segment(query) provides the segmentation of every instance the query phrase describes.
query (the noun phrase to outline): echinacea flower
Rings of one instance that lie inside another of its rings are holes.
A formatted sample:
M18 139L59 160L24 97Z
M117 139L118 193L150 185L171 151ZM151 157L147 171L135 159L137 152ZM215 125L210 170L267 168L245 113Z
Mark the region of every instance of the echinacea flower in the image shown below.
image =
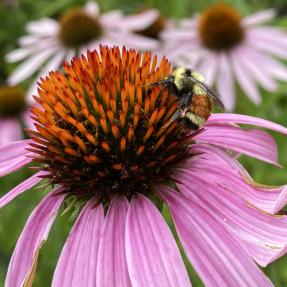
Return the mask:
M171 65L164 57L157 65L157 57L146 51L143 55L132 50L102 47L99 52L95 51L64 65L65 72L52 72L41 81L36 99L40 106L31 109L37 130L31 132L31 139L17 142L0 147L0 175L6 175L32 162L39 171L6 194L0 200L0 207L5 206L16 197L38 183L44 178L54 187L35 209L29 218L16 246L9 265L6 281L6 287L22 286L32 282L40 249L48 237L50 229L61 205L66 205L66 210L81 210L60 255L51 286L156 286L192 286L175 240L161 213L162 204L168 205L180 240L186 254L206 286L272 286L271 282L256 265L265 266L285 254L287 243L287 216L277 214L287 201L287 186L271 187L255 183L244 168L228 151L235 151L277 165L277 151L275 142L269 134L262 130L241 128L237 124L254 125L287 134L287 129L277 124L262 119L236 114L212 114L203 129L195 132L185 129L181 120L167 124L177 107L177 102L167 89L146 84L161 80L170 73Z
M184 65L192 67L199 71L206 76L206 81L210 84L214 82L227 110L234 109L236 96L235 83L236 81L243 91L255 104L259 104L261 100L261 96L257 84L269 91L274 91L277 87L276 79L287 81L287 68L280 62L278 58L287 59L287 33L277 27L264 26L263 23L274 18L276 11L271 9L258 12L242 19L237 10L226 4L216 4L211 6L199 15L190 19L180 20L179 25L168 29L162 32L162 38L164 39L166 47L166 53L170 60L177 65Z
M25 98L25 93L23 89L17 86L1 86L0 89L0 145L19 140L23 138L23 126L30 128L32 127L32 122L30 118L28 107Z
M28 22L26 28L28 35L22 36L19 40L20 48L10 52L6 57L7 62L21 62L17 68L13 71L8 80L11 85L16 85L27 79L37 73L34 82L27 91L27 95L32 99L32 95L36 92L37 81L41 76L45 75L51 70L55 70L59 68L64 60L69 60L74 56L78 54L80 55L88 49L96 49L100 44L126 46L137 49L146 49L153 50L157 48L160 43L156 40L140 35L134 32L146 29L157 19L159 14L154 8L136 15L124 15L122 11L118 10L113 10L106 13L101 13L96 2L90 1L81 9L77 8L72 9L63 14L59 21L49 18L43 18L39 20Z

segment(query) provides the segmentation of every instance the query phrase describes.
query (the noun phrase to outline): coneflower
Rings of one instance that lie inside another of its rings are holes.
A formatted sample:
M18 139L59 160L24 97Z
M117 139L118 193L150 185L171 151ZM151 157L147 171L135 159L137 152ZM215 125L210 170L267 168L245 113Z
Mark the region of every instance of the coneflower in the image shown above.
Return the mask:
M286 32L278 27L263 25L276 17L276 9L260 11L246 17L241 17L240 13L230 5L220 3L212 5L205 10L200 14L188 19L181 20L177 26L170 26L161 33L162 39L164 40L165 52L173 63L177 65L182 65L191 67L199 71L206 76L206 80L209 84L214 83L228 111L233 110L236 103L236 94L235 83L237 82L245 94L257 105L261 103L261 96L257 84L269 91L274 91L277 87L276 80L287 80L287 70L285 66L278 58L286 59L287 55L287 36Z
M180 119L172 124L167 124L177 108L177 99L166 89L145 85L163 79L170 73L171 65L165 57L157 64L157 57L148 52L141 54L131 50L102 47L99 53L95 51L64 65L65 72L50 72L48 76L41 79L36 100L40 105L31 110L37 131L30 131L31 139L6 145L0 147L0 175L6 175L30 163L40 171L0 198L0 208L45 178L53 188L36 208L29 218L16 246L9 265L6 281L7 287L32 284L40 249L48 236L50 228L61 206L67 211L73 209L81 211L61 252L51 286L192 286L175 240L160 212L164 203L168 206L185 252L206 286L273 286L256 264L264 266L286 253L287 231L287 220L285 216L276 214L287 202L286 187L269 187L256 184L229 151L245 154L277 165L277 151L273 138L265 132L257 129L246 130L236 124L256 125L287 134L287 129L275 123L247 116L231 114L219 114L211 115L204 128L197 132L186 131Z
M30 114L28 105L25 98L25 93L23 89L18 86L11 86L5 85L0 87L0 145L19 140L23 138L23 126L30 128L34 125L33 124L30 118Z

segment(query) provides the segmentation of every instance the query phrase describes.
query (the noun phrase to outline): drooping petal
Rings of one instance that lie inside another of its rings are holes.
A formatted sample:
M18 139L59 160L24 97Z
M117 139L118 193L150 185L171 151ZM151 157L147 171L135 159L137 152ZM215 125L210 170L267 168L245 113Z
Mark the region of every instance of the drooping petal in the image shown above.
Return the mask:
M191 200L180 193L167 187L160 189L161 193L169 208L171 213L180 239L186 253L193 266L203 281L206 286L263 286L273 286L271 282L257 266L238 240L221 224L220 224L209 214L196 203Z
M274 9L266 9L268 10L263 10L256 13L250 15L242 19L242 23L245 27L257 25L265 22L270 20L274 18L276 14L276 10Z
M16 118L9 118L5 119L5 118L0 120L0 145L6 144L14 141L18 141L22 139L23 137L20 124L18 119Z
M97 266L98 250L101 232L104 221L104 211L102 205L95 206L95 202L91 200L84 208L75 223L62 251L53 277L52 286L55 287L80 287L78 286L92 287L96 285L96 270Z
M228 125L222 126L224 125L209 124L205 131L195 136L194 139L199 142L209 143L215 145L254 157L272 164L277 165L278 156L277 147L275 142L272 136L267 133L263 131L254 129L252 130L245 130L235 126Z
M129 205L127 199L124 197L115 197L112 201L106 218L100 241L98 257L96 285L98 286L113 287L125 287L132 286L129 277L125 253L125 233L126 217Z
M29 189L35 185L43 179L39 177L44 174L46 173L44 172L39 172L30 177L26 180L22 182L17 186L0 198L0 208L1 208L9 203L16 197Z
M30 153L25 149L29 146L29 144L30 140L23 140L21 141L15 142L0 146L0 177L6 175L15 171L19 169L32 161L32 159L26 156Z
M129 208L127 216L126 237L126 252L128 268L132 285L136 287L149 286L149 287L166 286L191 286L182 259L175 241L172 234L162 216L153 204L145 197L140 194L133 198Z
M7 287L25 286L25 283L30 282L32 278L39 254L40 249L47 239L51 227L57 214L59 208L65 196L59 196L55 194L60 190L57 189L47 195L34 210L30 216L19 238L11 259L8 269L5 285Z
M207 124L238 124L244 124L257 126L272 130L283 134L287 134L287 129L283 126L267 120L255 117L244 115L228 113L222 114L224 113L220 113L216 114L212 114L209 118Z
M222 185L216 184L206 176L197 178L188 173L188 171L182 170L181 174L177 179L183 183L178 186L180 191L188 197L199 204L205 211L215 218L221 223L231 230L241 241L258 264L265 266L287 252L287 216L272 215L250 206L237 195L232 192ZM225 177L229 177L229 173L225 173Z
M236 194L252 205L269 213L274 214L281 210L287 203L287 187L286 185L275 187L270 187L254 182L242 165L235 159L230 156L224 151L215 146L204 144L195 144L192 149L195 154L198 154L195 159L186 162L186 167L189 171L191 176L197 176L199 172L204 176L210 178L219 185L226 185L231 192ZM180 174L183 171L179 171ZM228 178L226 175L228 172Z
M225 53L220 53L218 56L218 66L217 83L216 81L218 93L222 100L227 111L228 110L233 110L235 105L235 89L230 60L227 55L223 54Z

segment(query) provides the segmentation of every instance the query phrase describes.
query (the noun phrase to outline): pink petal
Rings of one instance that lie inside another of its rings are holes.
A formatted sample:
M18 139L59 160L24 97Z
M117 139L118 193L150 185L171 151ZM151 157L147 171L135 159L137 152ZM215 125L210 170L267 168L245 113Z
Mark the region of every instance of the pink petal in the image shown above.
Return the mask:
M11 142L20 140L24 137L23 136L20 124L18 119L16 118L2 118L4 119L0 119L0 145L6 144Z
M117 24L117 28L120 29L127 31L138 31L143 30L147 28L154 23L159 16L159 11L155 9L150 9L148 10L138 14L128 15L119 20L114 22Z
M109 35L113 40L114 41L116 41L117 45L121 46L125 46L130 48L145 49L152 49L150 50L157 49L159 46L159 41L157 40L151 39L151 38L135 34L129 33L122 33L118 31L113 31L115 32L110 32ZM105 38L101 40L105 43L106 39ZM106 40L111 41L110 38Z
M217 75L218 69L218 54L216 53L211 52L207 52L205 56L197 68L199 72L201 72L205 79L205 82L211 85L214 80L216 73Z
M217 87L218 93L222 100L227 111L228 110L229 111L234 109L235 105L235 91L234 82L232 74L233 74L231 67L231 62L228 55L224 54L225 53L220 53L218 57L218 64Z
M40 78L46 76L49 72L54 70L58 70L60 66L63 61L66 54L66 50L55 53L47 63L40 71L33 82L30 86L26 93L29 103L32 104L35 102L33 96L37 94L37 92L38 82Z
M194 137L196 141L215 145L241 153L245 154L250 156L270 163L278 166L277 160L278 160L277 146L272 136L265 132L260 130L245 130L235 126L231 126L215 125L209 124L204 132L201 133Z
M29 281L33 272L33 267L35 268L40 249L47 239L51 226L53 223L64 197L55 195L60 190L58 189L48 194L34 210L30 216L19 238L11 259L8 269L5 285L7 287L25 286L25 282Z
M277 88L277 84L276 83L271 76L269 71L267 67L264 65L265 63L255 61L253 50L254 49L245 48L241 50L243 52L245 56L241 60L247 70L252 77L264 88L269 91L273 91Z
M99 247L96 284L97 286L114 287L114 286L121 287L125 287L132 286L129 277L125 254L125 231L126 217L129 205L128 200L124 197L115 197L112 201L107 215L102 233Z
M266 10L263 10L246 17L242 20L242 24L246 27L260 24L270 20L274 18L276 14L276 10L274 9L270 9Z
M287 134L287 129L283 126L267 120L259 118L246 115L235 114L229 113L219 113L217 114L212 114L209 118L207 124L224 124L222 125L229 124L244 124L257 126L276 131L283 134Z
M36 130L34 123L35 123L33 119L31 118L31 114L30 109L27 109L27 110L23 112L22 117L25 127L26 128L30 129L31 130ZM35 102L34 98L33 101Z
M245 56L242 52L241 54L241 49L238 48L233 51L230 56L231 56L231 60L233 65L235 76L239 84L242 89L246 94L254 103L258 105L261 101L261 97L256 85L256 84L251 73L246 71L248 71L245 64L240 60Z
M262 26L260 27L256 27L250 28L246 30L247 36L247 37L254 38L258 39L259 38L262 40L268 41L272 41L275 45L279 45L283 47L286 47L287 43L286 33L281 29L277 27L270 27Z
M271 282L255 264L247 252L235 237L221 224L217 221L207 212L196 203L176 191L166 187L161 187L161 193L169 208L171 213L180 239L186 253L193 266L203 281L206 286L273 286Z
M245 40L247 45L248 45L254 49L256 49L265 53L268 53L278 57L285 58L287 57L286 45L283 41L281 44L279 40L278 43L272 43L274 42L270 40L268 41L260 36L252 35L251 35L247 33L246 36Z
M189 174L188 170L182 170L182 174L177 178L182 184L178 185L180 191L203 208L208 213L220 223L223 224L240 239L249 252L259 265L265 266L287 252L287 216L278 216L265 213L248 205L238 196L228 190L226 181L222 180L221 185L216 184L207 176L195 178L193 175ZM228 171L224 177L229 177Z
M54 274L52 285L54 287L67 287L80 286L91 287L96 285L96 270L97 266L98 250L101 232L104 221L104 211L102 205L95 206L95 201L90 201L84 208L75 223L62 251Z
M46 173L44 172L39 172L30 177L26 180L22 182L17 186L0 198L0 208L1 208L9 203L16 197L29 189L35 185L43 179L38 176L40 176Z
M99 18L98 18L101 24L107 29L112 29L117 28L117 21L122 19L124 17L123 12L123 11L119 9L117 10L112 10L103 14L99 15Z
M223 184L228 187L230 191L256 207L261 209L269 213L275 214L285 206L287 202L287 186L271 187L258 184L254 182L245 169L240 165L238 161L231 157L224 151L214 146L203 144L194 144L191 150L196 154L198 154L195 159L188 161L185 168L190 170L191 176L196 176L200 173L209 178L210 178L219 185ZM228 172L228 177L225 176ZM180 169L179 174L182 172Z
M24 59L32 53L33 53L33 49L29 47L30 48L19 48L12 51L7 54L6 53L5 59L6 61L11 63L20 61Z
M131 281L133 286L141 287L142 286L156 287L161 286L191 286L189 280L186 270L177 246L172 234L162 216L155 206L145 197L140 194L133 198L129 208L127 216L126 239L126 250L127 262Z
M26 27L27 32L32 34L48 36L56 36L59 30L59 24L57 21L50 18L41 18L40 20L32 21L28 22L27 26Z
M44 62L60 48L56 46L52 46L54 47L49 47L38 52L34 54L21 63L12 73L9 77L8 81L11 85L15 85L18 84L28 78L35 72L39 69Z
M15 171L19 169L32 161L32 159L26 156L30 153L25 149L29 146L29 144L30 140L23 140L21 141L15 142L0 146L0 177L6 175Z

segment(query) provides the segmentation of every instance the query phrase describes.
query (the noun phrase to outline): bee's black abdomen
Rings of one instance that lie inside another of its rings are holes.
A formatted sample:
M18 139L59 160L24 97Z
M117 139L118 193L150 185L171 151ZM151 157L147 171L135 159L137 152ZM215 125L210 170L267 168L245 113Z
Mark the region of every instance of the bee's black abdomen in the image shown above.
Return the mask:
M196 130L200 129L199 128L199 126L200 125L196 124L190 120L186 118L184 118L183 121L185 127L189 129Z

